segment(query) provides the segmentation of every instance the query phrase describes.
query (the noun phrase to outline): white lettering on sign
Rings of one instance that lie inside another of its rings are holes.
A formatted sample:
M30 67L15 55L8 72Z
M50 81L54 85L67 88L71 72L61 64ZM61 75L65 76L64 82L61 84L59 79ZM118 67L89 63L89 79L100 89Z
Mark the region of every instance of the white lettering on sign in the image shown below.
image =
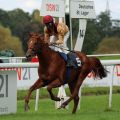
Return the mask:
M71 6L70 11L72 19L73 18L87 18L85 19L92 18L96 18L95 13L94 2L92 1L71 1L70 4L70 8Z
M17 109L17 75L16 71L0 71L0 115L3 114L16 113Z
M41 9L40 14L41 16L50 15L56 17L65 17L65 7L64 0L42 0Z

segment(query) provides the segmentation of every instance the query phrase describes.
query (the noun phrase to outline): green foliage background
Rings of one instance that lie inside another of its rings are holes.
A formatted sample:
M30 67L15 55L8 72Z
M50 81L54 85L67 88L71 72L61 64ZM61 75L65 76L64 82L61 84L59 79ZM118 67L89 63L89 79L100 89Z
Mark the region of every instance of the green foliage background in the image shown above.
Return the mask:
M0 46L0 50L5 50L9 49L7 50L12 49L14 52L15 50L15 52L18 56L22 56L24 53L20 39L18 37L12 36L11 32L9 28L6 28L2 26L0 26L0 44L1 42Z
M10 48L14 50L16 54L16 56L24 56L27 50L27 44L29 33L34 32L43 33L43 30L44 26L42 22L42 18L40 15L40 11L36 9L37 10L34 10L32 14L30 14L27 12L25 12L21 9L18 8L11 11L5 11L1 9L0 10L0 40L1 44L0 45L0 50L7 48ZM112 20L110 14L111 13L105 12L100 13L95 20L88 20L87 24L87 28L85 37L82 50L85 54L92 54L97 53L95 54L108 53L106 54L113 53L120 53L119 45L120 43L120 28L116 26L117 27L112 26ZM72 19L72 23L73 39L73 44L74 46L77 38L79 24L79 20L77 19ZM109 44L109 42L117 44L117 51L112 49L108 44ZM66 23L69 27L70 26L69 19L69 14L67 14L66 17ZM70 49L70 38L67 43ZM106 41L106 39L111 39L110 41ZM105 45L104 43L105 40ZM117 41L116 39L117 37Z

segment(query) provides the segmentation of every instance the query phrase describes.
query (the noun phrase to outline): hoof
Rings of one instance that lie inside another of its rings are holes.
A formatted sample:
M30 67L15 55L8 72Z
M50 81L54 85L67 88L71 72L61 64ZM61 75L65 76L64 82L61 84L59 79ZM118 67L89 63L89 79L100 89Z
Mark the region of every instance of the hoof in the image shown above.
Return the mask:
M72 111L72 114L76 114L76 111Z
M25 109L24 107L25 112L29 111L30 107L27 105L25 105Z
M53 101L54 100L56 101L60 101L62 100L58 97L54 97Z
M56 100L57 101L61 101L61 99L57 97Z
M57 109L61 109L61 106L57 108Z
M66 105L64 104L62 104L60 108L64 108L65 110Z

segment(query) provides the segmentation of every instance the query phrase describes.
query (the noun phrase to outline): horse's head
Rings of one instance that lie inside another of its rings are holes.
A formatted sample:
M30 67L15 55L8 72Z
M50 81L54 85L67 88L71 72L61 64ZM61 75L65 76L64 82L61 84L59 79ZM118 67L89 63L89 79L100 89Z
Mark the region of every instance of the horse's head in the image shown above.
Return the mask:
M44 36L37 33L30 33L28 43L28 49L26 54L26 58L30 60L31 60L31 58L35 56L39 53L40 53L41 48L40 50L41 43L42 45L44 42Z

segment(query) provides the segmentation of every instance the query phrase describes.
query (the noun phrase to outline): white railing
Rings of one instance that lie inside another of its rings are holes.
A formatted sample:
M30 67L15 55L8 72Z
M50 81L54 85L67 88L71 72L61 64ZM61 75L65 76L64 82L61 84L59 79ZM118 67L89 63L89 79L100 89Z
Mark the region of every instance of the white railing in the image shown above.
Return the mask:
M95 55L86 55L89 56L99 57L103 57L106 56L104 57L111 56L120 56L120 54L99 54Z
M39 65L39 63L31 63L33 62L27 63L28 62L24 63L0 63L0 68L23 68L21 67L28 68L37 68Z
M98 55L95 54L93 55L86 55L89 56L98 57L111 56L120 56L120 54L96 54ZM0 59L4 60L17 59L26 59L26 57L0 57Z
M26 57L0 57L0 59L12 59L10 58L14 59L12 58L17 59L26 59Z
M31 63L25 62L27 63L0 63L0 68L16 68L17 66L17 68L21 67L34 68L38 67L39 65L39 63L35 63L29 62ZM112 66L118 64L120 64L120 60L101 60L101 63L104 65L108 66Z
M0 63L0 68L17 68L21 67L19 68L23 67L26 68L24 67L29 68L37 68L39 65L39 63ZM106 66L114 66L118 64L120 64L120 60L101 60L101 63ZM109 99L109 106L111 109L112 103L112 92L113 80L113 76L112 76L110 84L110 88ZM39 96L38 98L39 90L37 90L36 95L37 96L36 99L36 105L38 105L38 102L37 104L38 100ZM37 108L38 108L38 106L34 107ZM114 69L113 70L114 72Z

